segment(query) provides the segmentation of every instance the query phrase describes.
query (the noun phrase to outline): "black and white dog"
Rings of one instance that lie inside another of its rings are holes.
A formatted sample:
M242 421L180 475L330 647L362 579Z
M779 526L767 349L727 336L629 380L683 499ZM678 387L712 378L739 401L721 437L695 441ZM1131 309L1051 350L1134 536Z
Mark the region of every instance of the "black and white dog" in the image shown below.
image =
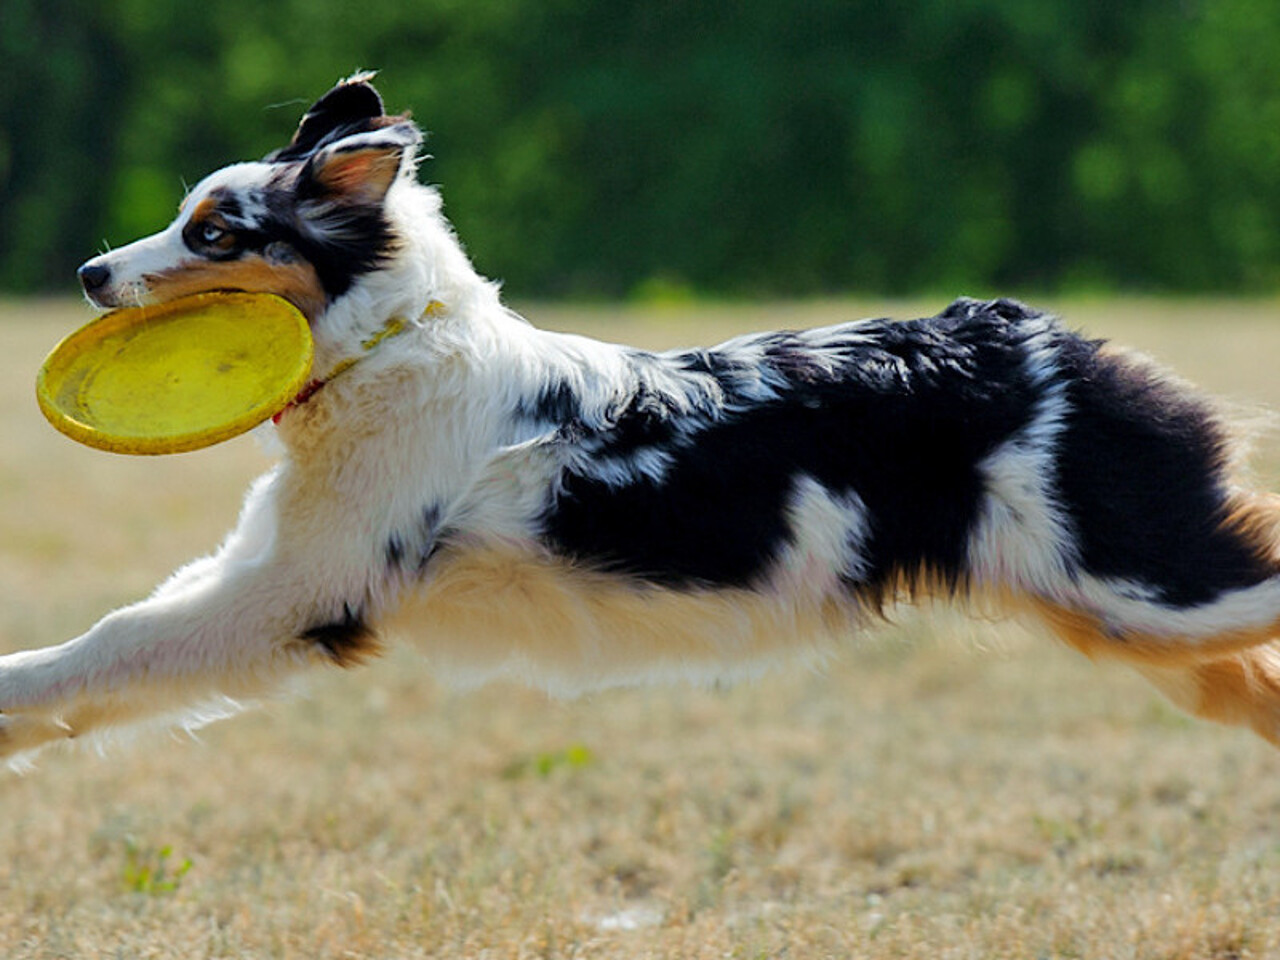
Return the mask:
M566 692L613 684L747 674L786 656L820 656L886 604L924 591L963 598L978 595L1036 612L1084 654L1125 659L1188 710L1280 739L1280 533L1275 499L1234 483L1232 435L1212 405L1146 361L1074 334L1049 317L1010 301L958 301L934 318L744 336L713 348L658 354L535 329L501 305L496 287L475 273L442 215L438 194L414 178L420 132L406 117L388 116L367 75L339 84L308 111L291 143L262 161L229 166L200 182L166 230L86 262L79 274L89 298L102 308L158 302L205 290L279 293L308 315L322 375L277 419L283 462L252 486L237 526L218 551L179 570L148 599L113 613L65 645L0 657L0 755L16 759L46 744L148 719L193 724L225 714L315 663L355 664L378 652L381 633L408 632L442 672L467 682L505 675Z

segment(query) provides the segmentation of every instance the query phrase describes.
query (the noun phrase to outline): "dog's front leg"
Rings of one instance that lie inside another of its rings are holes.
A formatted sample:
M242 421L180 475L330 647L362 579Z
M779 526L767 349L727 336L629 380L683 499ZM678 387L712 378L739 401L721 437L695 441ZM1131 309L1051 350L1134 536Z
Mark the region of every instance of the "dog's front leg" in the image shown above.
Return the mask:
M271 482L260 484L247 504L239 526L218 553L178 573L148 599L109 614L83 635L60 646L0 656L0 757L11 757L54 741L75 738L113 727L151 720L193 724L231 712L237 701L252 700L270 693L284 679L313 662L352 661L369 648L358 617L361 586L332 563L318 576L314 567L289 558L303 555L277 537ZM308 544L316 554L332 558L339 552L332 544Z
M234 701L262 697L289 674L316 660L315 644L304 639L308 624L306 609L313 609L318 598L303 599L288 572L267 562L265 570L252 565L206 574L183 590L168 591L108 615L80 637L59 646L0 657L0 758L30 750L54 740L74 738L106 728L150 719L199 721L202 716L228 712Z

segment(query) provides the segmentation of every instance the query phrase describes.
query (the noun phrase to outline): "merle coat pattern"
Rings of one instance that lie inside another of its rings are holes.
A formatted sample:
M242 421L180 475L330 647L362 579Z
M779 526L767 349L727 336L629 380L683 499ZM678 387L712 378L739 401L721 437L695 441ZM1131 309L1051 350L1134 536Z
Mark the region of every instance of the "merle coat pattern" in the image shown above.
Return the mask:
M44 745L152 720L196 724L231 712L314 664L357 665L395 634L419 643L440 673L467 683L507 675L563 692L651 680L748 675L784 657L821 658L890 604L924 592L1038 613L1059 636L1088 655L1126 660L1187 710L1280 740L1280 573L1275 500L1235 480L1236 441L1214 405L1146 360L1076 334L1053 318L1009 300L958 300L935 318L747 335L712 348L654 353L536 329L502 306L495 286L475 274L441 213L438 193L415 179L420 132L405 116L388 116L367 75L341 82L308 111L291 143L260 162L231 165L198 183L166 230L88 261L79 273L89 299L102 308L169 301L189 293L226 289L280 294L309 317L319 378L276 419L283 459L250 489L239 522L218 551L181 569L145 600L111 614L69 643L0 657L0 755L18 761Z

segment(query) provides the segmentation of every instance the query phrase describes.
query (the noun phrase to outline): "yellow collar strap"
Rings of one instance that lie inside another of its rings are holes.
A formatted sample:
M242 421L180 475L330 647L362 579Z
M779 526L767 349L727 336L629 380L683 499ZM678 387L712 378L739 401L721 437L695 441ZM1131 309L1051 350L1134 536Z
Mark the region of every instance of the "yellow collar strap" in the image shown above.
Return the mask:
M325 376L311 380L301 389L289 403L272 417L273 423L279 423L280 419L290 410L307 402L321 389L334 379L354 366L381 344L405 331L411 324L404 317L394 316L386 321L382 328L361 343L362 353L343 359ZM439 315L444 309L444 303L432 299L421 314L423 320Z

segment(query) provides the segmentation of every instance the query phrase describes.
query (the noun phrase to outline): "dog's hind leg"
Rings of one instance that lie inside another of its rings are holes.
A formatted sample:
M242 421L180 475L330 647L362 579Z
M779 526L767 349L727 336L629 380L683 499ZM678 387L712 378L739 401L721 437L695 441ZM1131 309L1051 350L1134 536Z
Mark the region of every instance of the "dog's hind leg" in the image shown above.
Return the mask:
M1280 747L1280 642L1250 648L1233 655L1183 667L1139 665L1137 670L1166 695L1175 705L1188 712L1221 723L1248 727L1275 745Z
M1058 600L1035 599L1033 606L1064 640L1090 657L1125 660L1177 705L1191 713L1217 722L1247 726L1280 747L1280 561L1276 557L1276 545L1280 543L1280 499L1270 495L1236 494L1238 506L1220 525L1221 535L1237 543L1242 554L1255 556L1257 566L1237 587L1223 588L1199 604L1177 605L1161 601L1155 588L1082 575L1076 580L1077 598L1069 606ZM1223 570L1206 570L1206 579L1222 578Z
M1091 655L1107 655L1158 666L1216 658L1280 638L1280 497L1247 489L1232 473L1240 457L1235 434L1210 402L1148 361L1079 340L1062 354L1069 377L1055 466L1054 495L1062 510L1071 559L1067 575L1037 598L1043 612L1068 641Z
M1090 656L1118 658L1133 664L1183 708L1214 720L1248 725L1275 742L1280 725L1280 548L1280 496L1248 490L1231 474L1239 455L1234 434L1211 404L1145 360L1089 345L1079 347L1066 363L1074 375L1059 448L1056 490L1069 518L1075 565L1055 590L1040 593L1034 603L1064 639Z
M54 741L75 739L125 725L154 721L192 725L233 712L239 701L261 698L306 665L326 661L351 662L373 649L357 610L335 586L342 580L336 569L321 577L304 560L340 554L335 545L310 545L313 553L282 542L276 522L272 476L255 486L236 530L216 554L181 571L146 600L107 615L82 636L58 646L0 656L0 758L12 758Z
M1119 659L1137 668L1186 710L1217 720L1250 725L1270 739L1277 739L1280 692L1280 497L1248 490L1232 475L1238 459L1237 438L1212 404L1150 362L1091 341L1062 335L1047 356L1044 394L1029 425L980 464L987 498L969 550L973 586L1032 609L1065 641L1092 658Z

